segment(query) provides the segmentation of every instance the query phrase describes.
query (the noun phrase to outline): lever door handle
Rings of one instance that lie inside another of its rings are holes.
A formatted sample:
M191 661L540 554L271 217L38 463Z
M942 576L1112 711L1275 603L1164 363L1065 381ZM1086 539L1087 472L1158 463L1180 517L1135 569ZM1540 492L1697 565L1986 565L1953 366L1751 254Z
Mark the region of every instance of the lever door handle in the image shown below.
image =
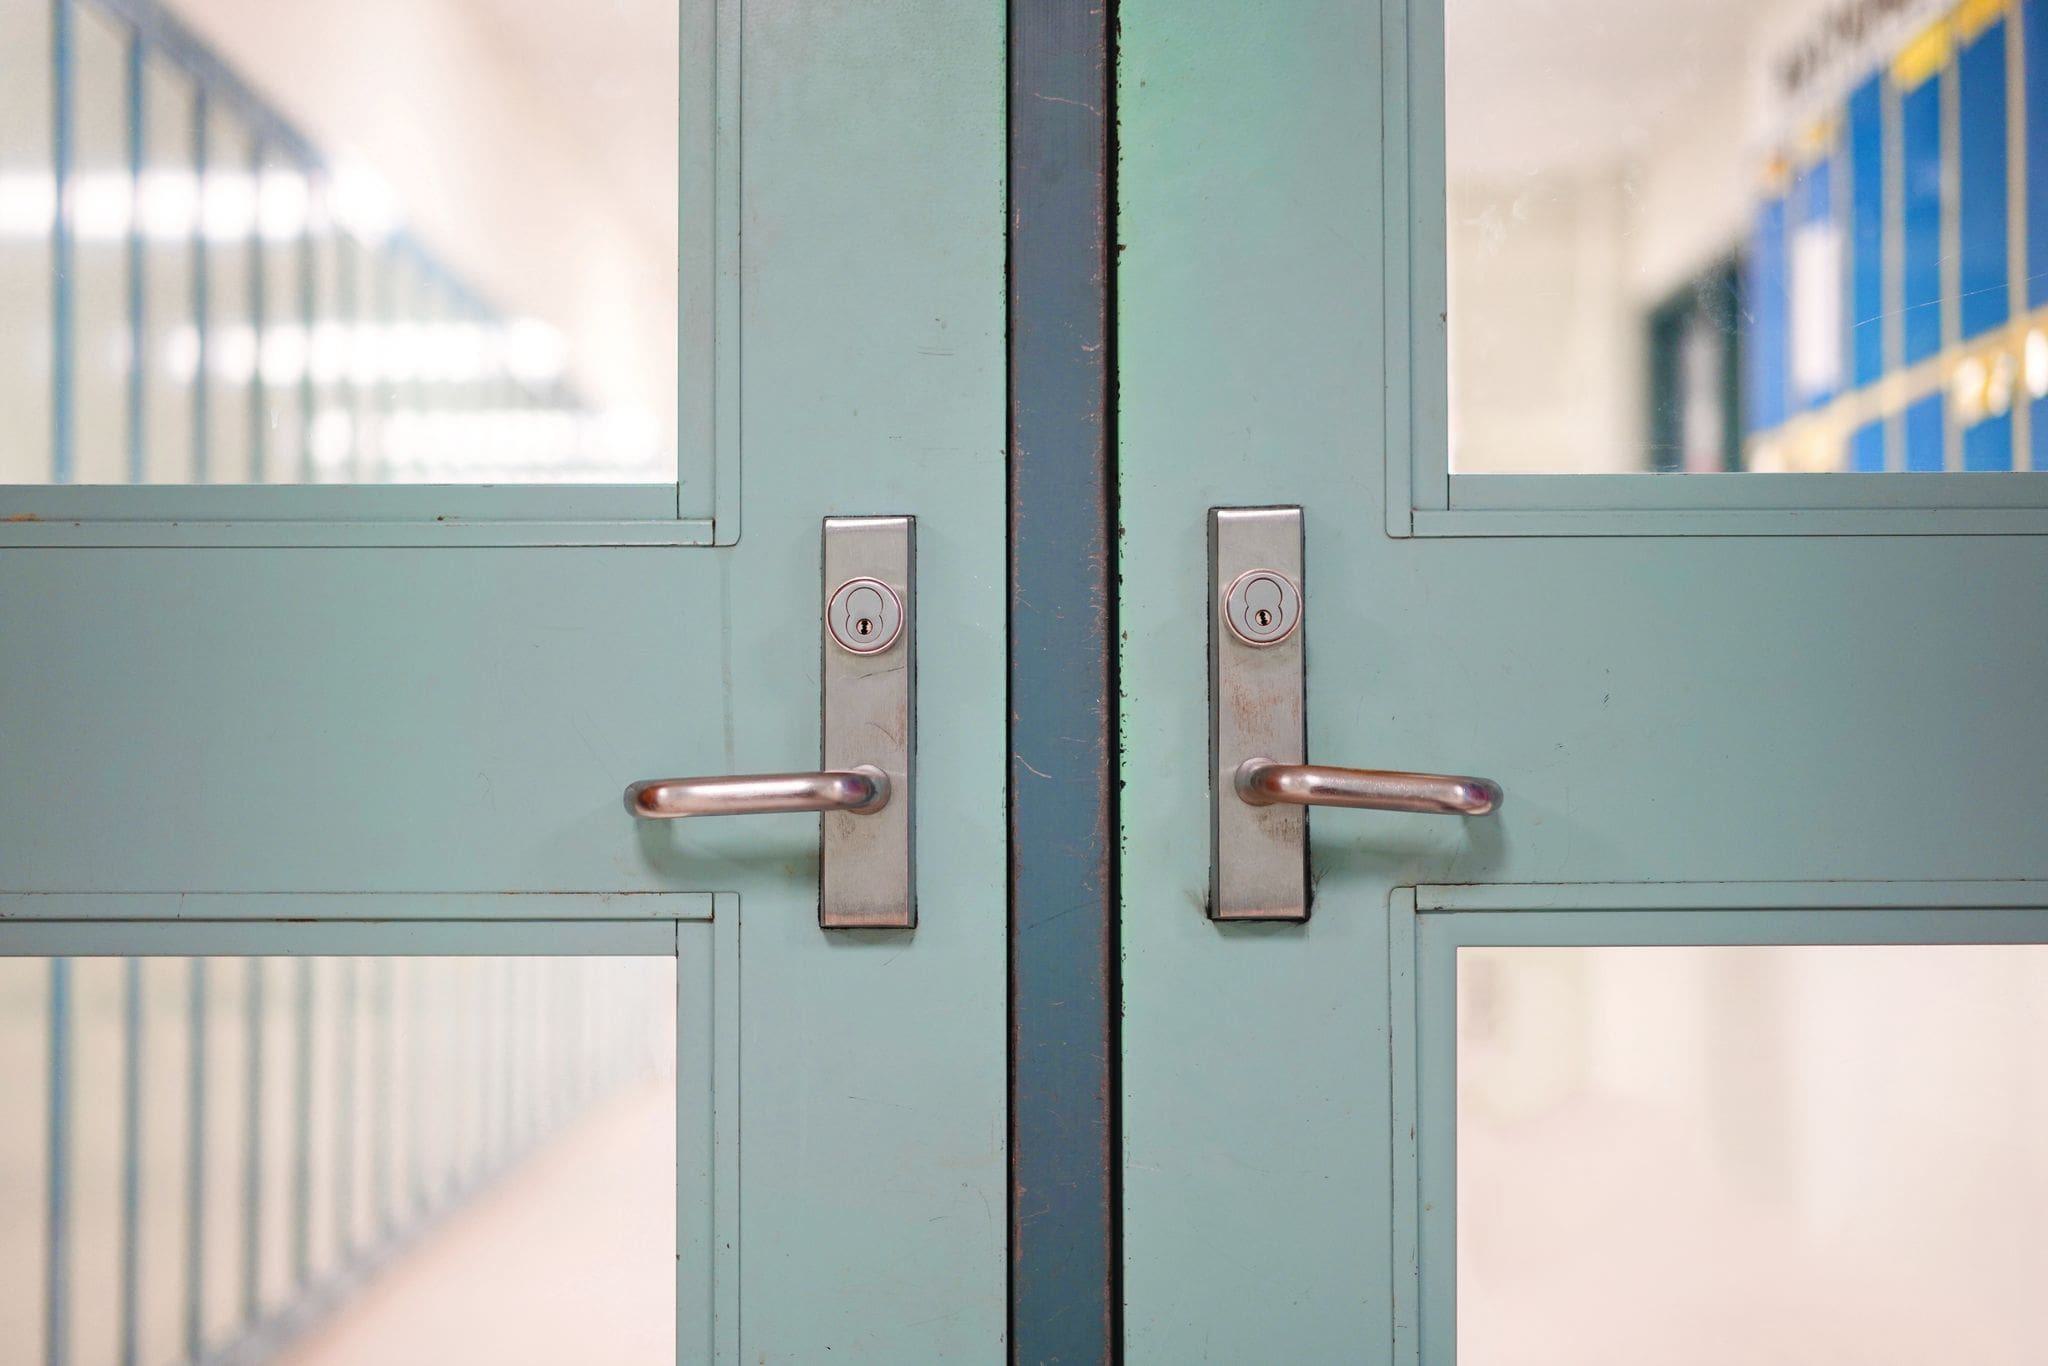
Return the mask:
M1257 757L1246 760L1236 769L1234 787L1240 799L1251 806L1320 806L1476 817L1491 815L1502 801L1501 788L1491 780L1473 777L1281 763Z
M891 789L886 772L868 764L847 770L806 773L668 778L636 782L626 789L625 806L633 816L643 819L673 819L694 817L812 812L845 812L864 815L881 811L889 801Z
M636 782L624 791L625 810L642 820L805 812L819 814L818 901L819 926L829 930L913 929L916 925L915 832L916 777L915 524L908 516L828 517L823 524L819 681L821 695L819 772L665 778Z
M1308 764L1303 519L1300 507L1212 508L1209 518L1210 827L1212 858L1209 914L1219 921L1303 921L1310 912L1309 807L1355 808L1457 817L1490 817L1502 803L1502 788L1490 779L1454 775L1352 769Z

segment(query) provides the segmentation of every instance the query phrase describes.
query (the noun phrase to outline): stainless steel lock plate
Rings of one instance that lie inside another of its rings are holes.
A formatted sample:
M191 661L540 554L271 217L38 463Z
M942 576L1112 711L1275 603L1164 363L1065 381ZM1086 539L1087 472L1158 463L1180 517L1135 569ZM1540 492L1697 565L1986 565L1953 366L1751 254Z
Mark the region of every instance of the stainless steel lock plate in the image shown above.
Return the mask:
M820 924L826 928L912 928L916 922L914 863L915 653L914 518L892 517L826 518L823 528L822 567L827 596L822 647L823 769L837 771L869 766L885 773L891 794L886 807L869 812L827 811L822 817Z
M1234 786L1237 766L1249 755L1300 764L1306 749L1302 607L1303 530L1300 508L1216 508L1209 512L1212 873L1209 914L1216 920L1302 920L1308 916L1307 814L1300 806L1255 807L1238 799Z

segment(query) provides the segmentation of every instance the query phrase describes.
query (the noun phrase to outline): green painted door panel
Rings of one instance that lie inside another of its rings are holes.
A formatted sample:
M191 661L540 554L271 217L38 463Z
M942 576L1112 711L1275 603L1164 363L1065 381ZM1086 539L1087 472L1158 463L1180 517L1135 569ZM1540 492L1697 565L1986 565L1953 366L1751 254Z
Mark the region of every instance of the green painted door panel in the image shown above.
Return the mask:
M2048 671L2048 540L2029 536L1734 536L1696 518L1682 535L1390 537L1386 468L1391 374L1384 301L1401 206L1383 183L1383 6L1317 1L1283 7L1125 0L1121 16L1118 322L1123 733L1123 1059L1126 1342L1132 1362L1385 1360L1394 1349L1396 1118L1391 1108L1389 904L1401 887L1546 884L1793 883L1814 899L1824 884L2048 879L2048 736L2039 701ZM1487 776L1506 788L1504 810L1492 821L1321 810L1310 817L1314 918L1299 927L1209 923L1205 510L1273 503L1305 508L1309 761Z
M717 596L717 553L693 549L5 551L0 613L11 659L0 704L12 773L36 777L0 790L9 839L8 890L71 891L530 892L724 887L670 839L642 838L612 792L649 765L715 773L727 761L727 710L721 699L722 605ZM802 766L802 739L791 733L765 763Z
M731 991L738 993L731 1145L718 1156L736 1174L736 1361L998 1361L1005 1332L1004 725L1004 25L1001 10L917 0L831 8L688 0L686 32L718 33L722 156L745 159L718 223L725 273L687 304L719 310L713 346L686 348L685 392L713 395L715 412L687 415L733 449L744 496L720 489L719 545L529 546L514 523L498 545L316 548L281 521L259 548L5 549L0 566L0 920L200 914L223 918L740 919ZM826 934L817 928L817 818L796 816L635 825L619 796L636 778L817 768L821 519L879 512L917 517L919 926L913 933Z

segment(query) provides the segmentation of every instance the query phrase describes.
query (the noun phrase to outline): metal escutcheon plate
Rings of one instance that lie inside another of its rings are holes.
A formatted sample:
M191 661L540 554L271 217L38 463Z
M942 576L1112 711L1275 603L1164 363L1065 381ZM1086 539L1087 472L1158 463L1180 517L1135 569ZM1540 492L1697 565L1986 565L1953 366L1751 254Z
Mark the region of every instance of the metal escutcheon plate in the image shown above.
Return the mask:
M824 522L822 556L827 599L822 648L823 769L838 772L869 765L885 774L890 793L886 806L870 812L829 811L821 817L820 924L827 929L909 929L916 925L914 864L915 654L914 519L904 516L829 518Z
M826 612L826 627L834 643L857 655L881 654L892 646L901 633L903 619L902 602L895 589L887 583L873 577L860 577L840 583L829 599Z
M1221 606L1224 620L1232 634L1247 645L1261 648L1278 644L1289 638L1301 623L1303 609L1302 594L1296 581L1277 569L1255 568L1238 575L1225 592Z
M1214 614L1210 631L1212 865L1210 915L1217 920L1299 921L1308 917L1307 811L1299 806L1252 806L1239 798L1235 785L1238 765L1253 756L1296 765L1304 761L1306 743L1302 615L1303 531L1299 507L1215 508L1209 512L1210 600Z

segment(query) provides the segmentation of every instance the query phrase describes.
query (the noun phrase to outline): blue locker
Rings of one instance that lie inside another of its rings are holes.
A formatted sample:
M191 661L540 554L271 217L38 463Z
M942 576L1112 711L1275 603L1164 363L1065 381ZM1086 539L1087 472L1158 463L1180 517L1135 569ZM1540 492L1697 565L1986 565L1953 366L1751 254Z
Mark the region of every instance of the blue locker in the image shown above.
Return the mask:
M1885 185L1882 82L1874 77L1856 90L1846 106L1845 152L1850 184L1847 282L1849 386L1860 387L1878 379L1884 372L1884 315Z
M1789 414L1789 325L1787 203L1783 197L1772 197L1759 207L1746 270L1743 351L1745 360L1749 431L1756 433L1771 431L1784 423Z
M1963 469L1970 471L2010 471L2013 467L2013 445L2014 423L2011 411L2002 416L1988 418L1962 432Z
M2025 194L2028 292L2027 304L2030 308L2048 304L2048 0L2025 0L2021 18L2025 76L2023 85L2027 175ZM2034 469L2047 469L2037 457ZM2042 430L2036 421L2034 431Z
M1943 152L1942 141L1941 79L1934 76L1901 96L1902 147L1904 174L1903 256L1904 361L1910 365L1939 354L1943 342L1942 287Z
M1945 468L1945 396L1937 392L1909 406L1904 414L1904 468L1912 472L1939 472Z
M2008 105L2006 21L1992 24L1963 47L1958 58L1959 122L1960 325L1966 340L2003 325L2010 315Z

